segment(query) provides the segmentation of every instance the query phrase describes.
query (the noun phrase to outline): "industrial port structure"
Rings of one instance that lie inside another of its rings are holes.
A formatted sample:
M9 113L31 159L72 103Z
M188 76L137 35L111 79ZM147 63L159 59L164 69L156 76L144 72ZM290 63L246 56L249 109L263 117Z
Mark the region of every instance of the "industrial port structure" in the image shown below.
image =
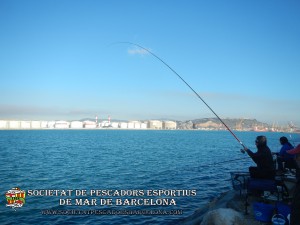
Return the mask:
M55 121L31 121L9 120L0 120L0 129L5 130L10 129L15 130L22 129L26 130L27 129L110 129L108 128L117 129L163 129L170 130L177 129L177 123L174 121L168 121L150 120L145 122L139 121L117 122L111 122L109 118L109 120L103 121L98 123L97 118L96 121L87 120L85 121L65 121L61 120Z
M157 120L149 120L139 121L135 120L129 121L111 121L109 116L107 120L98 121L97 116L94 120L92 119L69 121L62 120L42 121L35 120L31 121L27 120L0 120L0 130L19 130L42 129L114 129L143 130L147 129L156 130L173 130L177 129L184 130L225 130L226 128L215 118L207 118L185 121ZM289 126L275 126L259 122L255 119L224 119L225 123L233 130L239 131L274 132L294 132L299 133L299 129L295 126L287 125Z

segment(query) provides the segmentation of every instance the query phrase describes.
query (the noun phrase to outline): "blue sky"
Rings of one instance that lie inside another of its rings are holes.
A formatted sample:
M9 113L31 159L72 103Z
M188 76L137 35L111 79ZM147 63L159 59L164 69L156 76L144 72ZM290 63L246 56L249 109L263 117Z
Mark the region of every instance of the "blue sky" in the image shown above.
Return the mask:
M300 74L300 2L296 1L167 1L99 1L49 1L19 1L1 0L0 5L0 76L1 82L0 97L0 119L35 119L40 120L61 119L72 120L96 116L106 119L109 115L114 119L152 119L167 118L177 120L186 120L214 116L200 100L164 65L152 56L131 45L111 43L126 41L137 43L150 50L164 60L186 80L215 111L222 118L255 118L264 122L278 122L286 125L290 121L300 125L300 96L299 92Z

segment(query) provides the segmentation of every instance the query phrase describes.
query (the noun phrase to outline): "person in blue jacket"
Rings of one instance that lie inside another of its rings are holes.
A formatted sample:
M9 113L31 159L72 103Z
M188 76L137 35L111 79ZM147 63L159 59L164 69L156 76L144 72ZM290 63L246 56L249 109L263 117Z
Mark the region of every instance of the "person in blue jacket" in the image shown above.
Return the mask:
M257 136L255 143L257 148L257 152L253 153L252 151L245 147L244 150L252 159L256 164L258 166L254 167L253 166L249 167L250 177L253 178L270 179L274 179L275 175L275 168L271 151L267 145L267 138L264 136Z
M288 140L285 136L284 136L279 139L279 140L282 146L279 153L277 155L277 160L278 170L284 171L282 170L285 168L283 167L293 169L291 168L296 168L295 166L295 162L294 160L295 156L287 153L287 151L293 149L294 147ZM285 163L284 167L283 164L283 163Z

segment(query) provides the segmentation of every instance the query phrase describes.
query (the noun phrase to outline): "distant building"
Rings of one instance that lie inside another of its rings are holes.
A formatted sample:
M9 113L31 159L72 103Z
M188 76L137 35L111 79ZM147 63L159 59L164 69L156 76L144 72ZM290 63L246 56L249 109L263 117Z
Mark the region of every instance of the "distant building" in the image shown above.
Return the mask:
M162 122L157 120L150 120L148 123L148 128L153 129L162 129Z
M172 130L177 128L177 123L173 121L164 121L163 124L163 129Z

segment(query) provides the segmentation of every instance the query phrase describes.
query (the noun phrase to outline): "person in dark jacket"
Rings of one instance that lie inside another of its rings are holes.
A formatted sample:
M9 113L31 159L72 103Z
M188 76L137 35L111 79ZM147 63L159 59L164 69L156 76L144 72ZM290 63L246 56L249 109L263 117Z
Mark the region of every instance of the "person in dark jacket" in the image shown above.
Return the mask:
M282 146L280 151L278 154L277 158L278 170L283 170L284 168L284 167L292 169L296 169L296 167L294 159L295 158L294 155L288 154L287 151L293 149L294 147L288 140L285 136L284 136L279 139L279 140ZM285 166L283 166L283 163L285 163Z
M252 159L256 164L258 166L254 167L253 166L249 167L250 176L253 178L270 179L274 179L275 175L275 171L272 153L267 145L267 138L264 136L257 136L255 143L257 148L257 152L253 153L252 151L245 147L244 150Z

